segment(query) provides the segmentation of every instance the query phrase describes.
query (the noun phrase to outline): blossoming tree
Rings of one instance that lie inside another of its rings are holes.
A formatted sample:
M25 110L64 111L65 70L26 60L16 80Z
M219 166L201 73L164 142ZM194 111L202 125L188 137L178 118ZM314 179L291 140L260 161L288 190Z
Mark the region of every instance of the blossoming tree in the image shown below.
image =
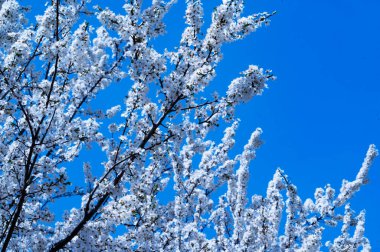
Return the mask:
M142 0L127 0L123 6L123 14L118 14L109 9L92 8L89 0L50 0L44 12L33 21L27 22L25 17L27 9L14 0L0 0L0 245L3 251L59 251L318 251L323 247L322 234L325 226L335 226L342 222L341 235L326 244L330 251L370 251L370 245L364 234L365 215L363 211L355 216L347 200L366 182L369 168L377 153L374 145L370 146L361 168L353 181L344 181L338 194L328 185L315 191L314 199L301 200L294 185L290 182L282 170L278 169L269 183L266 195L248 198L247 189L250 162L260 144L261 129L255 129L240 155L230 155L238 122L233 115L235 107L262 93L268 81L274 78L271 72L252 65L229 84L226 94L209 94L203 90L216 75L215 69L222 58L221 45L243 38L268 22L273 13L243 15L243 0L224 0L213 11L211 25L203 27L202 0L187 0L185 18L187 26L175 50L156 51L152 39L165 33L164 16L177 1L152 0L150 6L142 6ZM123 103L105 110L92 111L88 105L91 100L95 102L99 91L126 77L133 81ZM107 157L102 163L85 162L83 166L83 183L75 184L79 179L71 179L66 173L71 161L77 158L83 147L97 144ZM67 210L63 216L56 216L52 209L60 197L81 197L81 204ZM211 139L208 134L221 123L228 125L221 140ZM174 200L163 203L158 194L170 189L175 195ZM92 165L102 169L102 174L94 177ZM102 124L108 124L108 132L102 129Z

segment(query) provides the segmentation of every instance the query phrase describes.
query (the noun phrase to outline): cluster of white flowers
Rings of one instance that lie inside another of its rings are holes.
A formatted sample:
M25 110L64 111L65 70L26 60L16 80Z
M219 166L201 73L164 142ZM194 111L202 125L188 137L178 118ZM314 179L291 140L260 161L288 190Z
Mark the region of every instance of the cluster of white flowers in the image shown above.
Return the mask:
M356 217L347 202L367 180L368 170L378 152L372 144L354 182L344 181L339 195L328 185L315 191L315 199L301 200L295 187L280 168L269 183L266 196L253 195L250 201L247 193L250 165L261 142L262 129L255 130L240 155L232 155L238 123L233 111L237 105L261 94L273 76L271 72L252 65L230 84L225 95L208 95L203 92L215 76L218 64L222 58L222 45L241 39L268 22L272 14L262 13L243 16L244 0L224 0L214 9L210 26L204 29L203 4L201 0L186 0L185 27L177 48L160 53L154 46L154 38L165 33L164 18L176 1L153 0L151 5L146 7L141 0L127 0L123 6L125 14L117 14L107 8L91 8L90 0L53 0L48 3L44 12L28 25L25 20L25 9L15 0L0 0L0 245L3 251L31 250L36 251L306 251L318 251L323 247L322 233L326 225L335 226L342 221L342 235L325 245L332 251L355 251L361 246L365 252L370 250L369 242L364 235L364 211ZM133 82L123 104L92 113L87 104L96 98L98 92L115 82L127 78ZM84 146L89 147L99 145L105 159L101 163L89 159L83 165L83 173L73 165ZM63 217L54 215L56 206L64 208L57 199L76 196L81 198L80 204L68 207ZM220 142L210 139L210 131L220 124L228 125ZM72 179L67 175L70 168L83 178L83 183L73 184L78 178ZM286 217L284 233L280 224L284 213ZM346 207L344 217L337 211L340 206ZM110 134L104 131L102 124L107 124ZM173 197L160 197L166 192ZM97 20L91 24L83 20L87 18L92 21Z
M272 79L270 75L265 75L262 68L258 68L257 66L250 65L248 69L242 72L243 77L235 78L231 83L228 88L227 95L227 101L235 105L240 102L247 102L251 100L253 96L262 94L264 88L267 88L266 83L268 79Z

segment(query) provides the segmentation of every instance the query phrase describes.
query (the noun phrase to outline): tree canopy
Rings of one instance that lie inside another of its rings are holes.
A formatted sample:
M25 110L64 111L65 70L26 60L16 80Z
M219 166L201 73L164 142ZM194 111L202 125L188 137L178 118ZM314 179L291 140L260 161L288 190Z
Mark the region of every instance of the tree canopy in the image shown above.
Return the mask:
M165 33L164 17L176 1L153 0L148 6L140 0L126 0L121 13L91 5L90 0L53 0L48 3L43 14L28 22L26 18L28 9L16 0L0 0L0 244L3 251L29 250L34 251L103 251L319 251L325 245L332 251L371 251L371 246L364 234L365 211L355 215L348 201L367 181L368 170L377 154L375 146L371 144L355 180L344 180L338 193L329 185L315 190L314 199L302 200L283 170L278 169L268 184L266 195L247 195L250 164L262 142L260 128L255 129L240 154L231 155L239 122L234 116L236 106L247 102L264 91L268 82L276 78L271 71L252 64L228 85L226 94L210 93L206 88L216 75L216 67L222 59L222 45L242 39L269 22L274 13L243 14L244 0L223 0L213 11L210 25L203 27L203 6L201 0L188 0L185 16L186 27L176 49L160 52L155 49L153 39ZM128 78L133 83L117 107L105 105L108 109L92 110L88 103L96 100L99 91ZM101 163L85 162L78 176L83 175L82 183L76 184L77 179L70 178L67 173L68 165L80 156L82 149L98 146L107 158ZM68 208L63 216L56 216L52 209L60 198L81 196L81 204ZM336 227L341 222L341 235L323 245L322 234L326 226ZM160 194L169 190L174 193L174 199L167 202L160 200ZM223 137L219 139L210 138L210 132L223 126ZM94 166L103 170L99 175L94 175Z

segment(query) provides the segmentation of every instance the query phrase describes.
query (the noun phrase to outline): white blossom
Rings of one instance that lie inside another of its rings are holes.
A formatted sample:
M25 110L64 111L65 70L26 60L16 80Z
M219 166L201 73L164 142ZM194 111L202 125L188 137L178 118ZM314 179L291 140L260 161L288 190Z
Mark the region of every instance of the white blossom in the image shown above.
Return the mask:
M250 251L322 251L325 245L332 251L371 251L371 246L365 235L365 211L355 215L348 201L368 180L368 171L378 151L372 144L354 181L344 180L338 195L330 185L316 189L313 199L301 200L297 188L283 170L277 169L268 185L265 195L249 195L248 187L252 164L261 145L262 128L255 129L242 151L235 144L239 121L234 115L235 107L261 94L273 78L271 71L251 65L230 83L225 94L209 93L210 83L216 76L218 64L223 58L222 45L244 38L268 22L273 13L243 14L244 0L223 0L213 11L210 22L206 19L207 9L201 0L187 0L184 16L185 28L175 48L161 50L155 47L155 38L166 33L165 16L177 1L154 0L150 3L140 0L127 0L118 13L108 8L93 7L90 0L49 0L42 12L27 24L27 9L17 0L0 0L0 245L3 251ZM113 100L96 110L91 110L91 105L97 102L98 93L117 82L128 88L122 101ZM323 231L342 222L341 234L324 245ZM220 140L210 133L219 126L226 128ZM65 211L61 217L57 207Z

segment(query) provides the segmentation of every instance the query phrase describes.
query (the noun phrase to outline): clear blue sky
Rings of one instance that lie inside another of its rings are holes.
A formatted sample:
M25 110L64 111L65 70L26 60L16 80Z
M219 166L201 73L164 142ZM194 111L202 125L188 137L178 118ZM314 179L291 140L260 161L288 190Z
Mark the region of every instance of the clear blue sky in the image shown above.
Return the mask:
M380 81L378 76L380 55L380 0L324 0L320 1L302 0L256 0L247 2L247 11L277 10L277 14L272 19L271 25L257 32L244 41L230 45L225 48L225 59L221 65L218 81L228 80L251 63L272 69L278 79L270 83L270 87L261 97L257 97L250 103L239 108L239 116L242 120L239 140L247 139L251 130L258 126L263 128L265 145L258 151L257 159L252 165L251 193L265 193L265 186L276 167L282 167L289 176L292 182L298 186L299 192L303 197L312 197L315 188L329 183L339 191L342 178L353 179L361 164L369 143L373 143L380 147ZM374 251L380 251L380 219L378 215L380 211L380 160L377 160L369 173L370 183L357 193L352 201L353 208L358 211L365 208L367 212L366 235L370 238Z
M264 194L268 183L277 167L283 168L297 187L302 198L312 197L316 187L322 187L328 183L339 191L342 179L354 179L370 143L380 145L380 83L378 75L380 64L380 0L322 0L318 1L306 0L247 0L246 14L260 11L277 11L270 26L261 29L244 40L224 47L224 59L218 69L218 76L209 89L225 90L230 81L234 78L250 64L256 64L262 67L272 69L278 80L270 82L270 86L261 97L255 97L250 103L240 106L237 115L242 119L237 137L238 148L242 148L252 131L258 126L264 130L264 143L251 167L250 194L258 193ZM380 219L378 215L380 211L380 157L370 171L370 181L352 200L353 208L359 211L363 208L367 209L366 235L370 238L374 251L380 251ZM178 43L183 26L184 0L178 2L166 19L168 24L168 35L155 40L157 48L172 47ZM217 0L205 0L205 8L207 15L221 1ZM99 101L109 101L114 89L109 92L104 92ZM122 1L110 1L113 8L120 8ZM124 86L125 93L130 85ZM109 3L101 3L103 7Z

